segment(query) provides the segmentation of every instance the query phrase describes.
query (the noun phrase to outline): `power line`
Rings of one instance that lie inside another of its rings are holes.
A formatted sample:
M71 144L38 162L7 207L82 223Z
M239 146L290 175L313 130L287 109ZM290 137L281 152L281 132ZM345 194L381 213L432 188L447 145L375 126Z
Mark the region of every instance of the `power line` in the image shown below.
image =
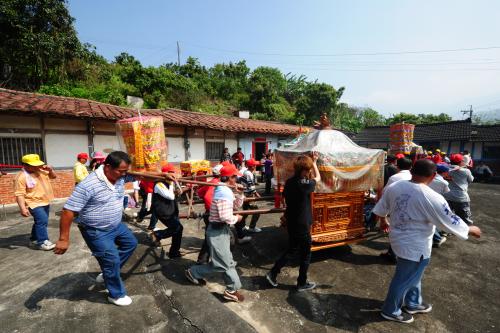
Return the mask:
M375 52L353 53L344 53L322 54L302 54L272 53L232 50L209 47L191 43L183 43L199 48L216 51L230 53L246 54L253 55L272 56L305 57L329 57L352 56L368 56L391 55L416 54L439 53L461 52L478 51L500 49L500 46L479 47L471 48L444 49L430 50L422 50L400 51Z

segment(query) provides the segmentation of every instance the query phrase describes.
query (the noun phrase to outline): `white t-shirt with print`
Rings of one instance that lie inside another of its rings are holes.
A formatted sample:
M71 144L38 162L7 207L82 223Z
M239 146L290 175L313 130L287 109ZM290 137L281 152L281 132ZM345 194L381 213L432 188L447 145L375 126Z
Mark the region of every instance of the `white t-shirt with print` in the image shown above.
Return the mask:
M390 216L391 228L389 235L391 246L397 257L418 262L423 258L426 259L430 257L432 248L432 238L436 227L440 230L454 234L464 240L468 238L468 226L457 216L452 212L443 196L435 192L425 184L419 184L409 181L403 180L386 187L381 198L374 208L373 213L379 216Z
M386 186L387 187L392 184L400 180L411 180L412 177L411 174L410 170L402 170L397 173L393 175L389 178L387 183Z

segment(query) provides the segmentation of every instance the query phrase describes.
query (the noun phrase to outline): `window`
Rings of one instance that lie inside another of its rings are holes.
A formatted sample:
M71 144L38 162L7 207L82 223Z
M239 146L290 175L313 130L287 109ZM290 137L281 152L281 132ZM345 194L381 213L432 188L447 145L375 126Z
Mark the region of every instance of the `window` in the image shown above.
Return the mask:
M223 142L206 142L205 147L206 155L206 159L208 160L215 161L219 161L223 151L225 147Z
M13 138L5 137L0 137L0 164L13 165L20 165L22 156L26 154L39 154L42 160L44 159L42 140L41 138L27 138L17 137Z
M500 143L484 143L483 146L483 152L482 159L499 159L500 157Z

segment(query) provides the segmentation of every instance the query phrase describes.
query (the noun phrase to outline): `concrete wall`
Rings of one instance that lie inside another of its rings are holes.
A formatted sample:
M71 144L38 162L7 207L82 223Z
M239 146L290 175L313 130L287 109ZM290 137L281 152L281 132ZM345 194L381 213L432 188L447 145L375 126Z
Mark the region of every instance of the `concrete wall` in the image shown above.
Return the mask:
M190 159L193 160L201 160L205 159L205 142L204 138L189 138L190 144Z
M169 162L181 162L185 160L185 156L184 139L183 137L167 137L168 149L168 157L167 157Z
M88 139L87 135L75 134L46 134L45 139L45 144L46 162L56 168L67 167L72 167L76 161L76 155L81 152L88 152Z
M122 150L126 148L122 147L121 147L117 136L115 135L105 135L99 134L101 135L95 135L93 139L94 145L94 151L98 151L102 152L109 153L116 150Z

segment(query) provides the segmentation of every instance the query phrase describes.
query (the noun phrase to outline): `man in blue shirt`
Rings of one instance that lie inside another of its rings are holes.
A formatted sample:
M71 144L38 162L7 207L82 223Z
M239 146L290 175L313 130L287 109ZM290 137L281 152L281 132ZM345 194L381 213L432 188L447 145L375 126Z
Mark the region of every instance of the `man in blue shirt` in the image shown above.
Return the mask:
M64 254L69 246L69 234L72 221L76 222L86 243L99 263L102 273L96 278L96 282L104 282L109 292L108 300L112 303L121 306L131 305L132 300L127 294L119 272L121 268L131 256L137 245L137 239L122 221L124 190L124 183L135 180L127 174L131 160L125 152L115 151L108 155L103 165L77 185L73 193L64 206L60 222L60 236L54 251L57 254Z

